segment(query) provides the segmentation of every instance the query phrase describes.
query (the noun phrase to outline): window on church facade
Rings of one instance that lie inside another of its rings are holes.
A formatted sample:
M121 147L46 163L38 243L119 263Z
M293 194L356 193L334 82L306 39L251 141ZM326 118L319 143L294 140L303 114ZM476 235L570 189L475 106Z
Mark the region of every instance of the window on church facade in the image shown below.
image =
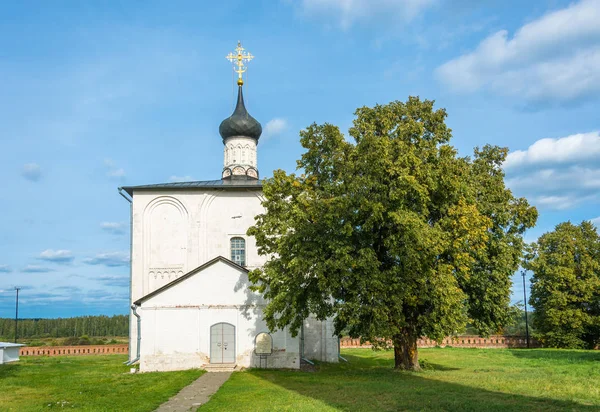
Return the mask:
M245 266L246 262L245 255L245 239L239 237L231 238L231 260L241 266Z

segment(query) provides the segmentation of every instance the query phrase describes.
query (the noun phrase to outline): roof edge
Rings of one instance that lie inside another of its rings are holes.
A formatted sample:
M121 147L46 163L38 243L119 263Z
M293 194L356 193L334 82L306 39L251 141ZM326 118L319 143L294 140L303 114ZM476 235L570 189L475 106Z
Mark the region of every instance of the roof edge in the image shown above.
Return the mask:
M229 265L237 269L239 269L247 273L249 273L248 269L222 256L218 256L192 270L180 277L170 282L163 286L133 302L134 305L139 306L145 301L161 293L175 285L213 265L214 264L220 261Z
M187 190L210 189L236 190L247 189L251 189L258 190L262 189L262 180L258 179L241 179L237 180L222 179L218 180L202 181L180 182L175 182L154 184L130 186L123 186L118 188L126 192L132 198L134 190L143 190L147 191L154 190Z

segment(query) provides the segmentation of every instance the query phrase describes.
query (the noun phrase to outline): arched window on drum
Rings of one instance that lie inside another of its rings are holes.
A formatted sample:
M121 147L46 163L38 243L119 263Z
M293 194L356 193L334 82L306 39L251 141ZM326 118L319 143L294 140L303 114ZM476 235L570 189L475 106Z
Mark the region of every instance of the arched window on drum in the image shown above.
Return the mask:
M246 266L245 240L244 238L238 237L233 237L230 244L231 250L231 260L241 266Z

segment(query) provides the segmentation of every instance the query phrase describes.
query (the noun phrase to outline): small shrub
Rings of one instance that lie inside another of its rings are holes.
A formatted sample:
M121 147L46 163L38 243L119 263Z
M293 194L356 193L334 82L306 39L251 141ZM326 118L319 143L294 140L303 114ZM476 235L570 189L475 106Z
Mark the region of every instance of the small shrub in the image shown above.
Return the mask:
M68 346L73 346L78 344L80 339L76 337L69 337L63 340L63 345Z
M430 362L425 359L420 359L419 362L419 364L422 370L434 370L435 368Z

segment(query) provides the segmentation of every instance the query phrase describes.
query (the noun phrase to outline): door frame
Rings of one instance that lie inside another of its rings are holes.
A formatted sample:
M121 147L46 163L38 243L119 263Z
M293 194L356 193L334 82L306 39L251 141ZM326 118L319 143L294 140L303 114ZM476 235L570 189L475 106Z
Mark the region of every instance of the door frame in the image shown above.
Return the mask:
M213 361L212 352L213 347L212 336L212 330L214 326L226 324L226 325L230 325L233 329L233 363L235 363L236 355L236 346L237 340L236 329L235 325L232 324L227 322L217 322L209 327L209 333L210 349L209 347L210 353L209 351L210 357L210 364L225 364L225 362L218 362L218 363Z

